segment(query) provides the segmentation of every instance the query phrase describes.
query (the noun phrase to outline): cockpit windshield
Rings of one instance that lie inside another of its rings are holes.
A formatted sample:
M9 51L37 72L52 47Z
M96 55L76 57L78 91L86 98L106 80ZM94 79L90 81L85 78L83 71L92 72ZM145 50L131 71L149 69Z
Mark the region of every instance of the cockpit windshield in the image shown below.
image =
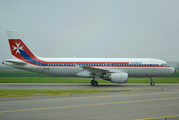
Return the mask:
M162 66L168 66L168 64L167 63L163 63Z

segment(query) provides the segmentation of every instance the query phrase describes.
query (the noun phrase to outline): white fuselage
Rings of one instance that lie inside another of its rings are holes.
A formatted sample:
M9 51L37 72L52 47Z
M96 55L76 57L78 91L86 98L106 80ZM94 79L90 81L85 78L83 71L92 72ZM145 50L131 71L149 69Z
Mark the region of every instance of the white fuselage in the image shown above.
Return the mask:
M166 62L165 62L161 60L149 58L41 58L37 57L41 60L46 62L48 64L44 65L42 65L36 64L38 65L33 65L28 63L25 65L20 65L14 64L4 61L4 64L14 67L30 71L35 72L42 74L53 75L51 76L71 77L92 77L93 79L94 75L93 74L87 75L86 76L85 72L83 76L83 71L87 71L81 67L85 66L104 69L113 72L113 73L118 72L122 72L127 73L129 77L159 77L163 76L172 75L175 71L176 70L172 67L166 66ZM78 73L82 72L82 74L78 74Z

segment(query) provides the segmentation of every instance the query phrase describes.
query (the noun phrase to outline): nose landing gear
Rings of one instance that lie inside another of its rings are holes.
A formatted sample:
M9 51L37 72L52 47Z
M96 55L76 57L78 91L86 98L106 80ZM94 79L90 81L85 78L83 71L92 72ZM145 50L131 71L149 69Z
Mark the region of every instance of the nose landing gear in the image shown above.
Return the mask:
M153 77L150 77L151 81L150 85L153 86L156 84L153 82Z

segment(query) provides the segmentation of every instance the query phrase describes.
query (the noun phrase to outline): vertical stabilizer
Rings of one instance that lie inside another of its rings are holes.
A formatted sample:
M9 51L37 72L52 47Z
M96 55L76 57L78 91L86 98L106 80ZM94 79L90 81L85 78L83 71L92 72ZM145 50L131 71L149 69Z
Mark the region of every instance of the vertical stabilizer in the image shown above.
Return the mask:
M36 64L37 57L36 59L36 57L24 43L17 32L13 31L7 31L7 34L9 42L11 53L14 57L20 60L30 63Z

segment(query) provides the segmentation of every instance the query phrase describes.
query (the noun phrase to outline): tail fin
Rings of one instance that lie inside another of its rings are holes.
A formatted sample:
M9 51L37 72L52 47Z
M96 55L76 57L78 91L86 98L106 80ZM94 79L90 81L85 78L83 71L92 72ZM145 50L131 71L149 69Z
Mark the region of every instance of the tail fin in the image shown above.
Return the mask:
M37 59L36 57L23 42L17 32L13 31L7 31L7 34L8 38L11 51L12 55L17 58L23 61L30 63L35 64L37 63Z

